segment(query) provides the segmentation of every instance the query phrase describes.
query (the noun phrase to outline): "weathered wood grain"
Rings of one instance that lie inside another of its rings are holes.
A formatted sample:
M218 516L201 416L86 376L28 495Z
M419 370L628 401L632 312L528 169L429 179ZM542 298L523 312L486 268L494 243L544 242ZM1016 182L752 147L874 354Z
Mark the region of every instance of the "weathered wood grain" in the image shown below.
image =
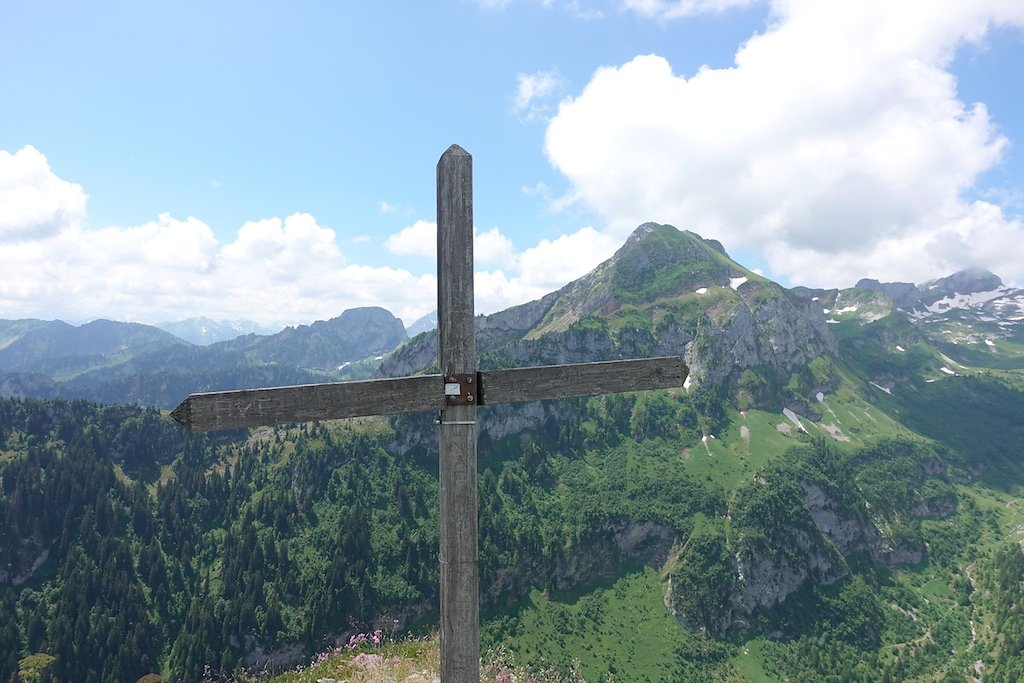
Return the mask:
M440 409L444 403L442 379L440 375L425 375L393 379L387 379L191 394L170 415L193 432L200 432L309 421Z
M191 394L171 413L172 417L192 431L200 432L298 422L421 411L436 411L445 408L442 375L433 374L400 378ZM534 367L479 372L477 404L486 405L682 386L688 370L680 357Z
M651 359L616 361L509 369L483 372L479 375L480 405L486 405L621 392L681 387L688 373L688 368L680 357L663 357Z
M476 403L478 398L474 390L469 405L447 405L441 414L439 430L440 528L440 639L441 680L445 683L477 683L479 679L479 598L478 593ZM474 327L472 157L461 147L453 144L441 157L437 165L437 234L439 367L443 374L475 374L477 364Z

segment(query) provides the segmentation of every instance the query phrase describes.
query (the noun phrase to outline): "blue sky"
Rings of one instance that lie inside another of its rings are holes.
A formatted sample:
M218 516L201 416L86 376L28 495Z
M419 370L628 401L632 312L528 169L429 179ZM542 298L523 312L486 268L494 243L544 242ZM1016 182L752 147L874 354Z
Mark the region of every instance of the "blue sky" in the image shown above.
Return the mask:
M588 271L613 253L634 227L652 219L720 240L734 257L787 285L848 286L862 276L920 282L972 264L989 268L1009 282L1024 283L1024 3L1014 0L849 3L818 0L458 0L451 2L270 2L86 3L11 0L0 6L5 45L0 57L0 264L0 318L174 320L198 315L272 323L311 322L356 306L382 305L409 322L434 308L434 164L451 142L474 154L478 313L533 299Z

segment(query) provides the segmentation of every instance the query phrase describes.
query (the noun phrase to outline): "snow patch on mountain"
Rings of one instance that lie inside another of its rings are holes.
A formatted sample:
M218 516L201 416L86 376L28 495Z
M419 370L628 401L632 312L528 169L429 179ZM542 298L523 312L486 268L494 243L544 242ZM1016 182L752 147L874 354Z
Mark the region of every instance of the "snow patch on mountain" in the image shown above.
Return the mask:
M870 384L887 394L892 396L892 390L877 383L871 380Z
M952 309L966 309L979 308L986 304L1015 291L1003 285L998 288L990 291L966 293L957 293L938 300L928 305L922 310L915 310L910 312L911 316L918 319L937 313L945 313ZM994 306L1001 308L1011 303L1007 301L994 304Z
M788 419L798 428L805 433L808 433L807 430L802 423L799 417L795 412L788 408L783 408L783 415Z

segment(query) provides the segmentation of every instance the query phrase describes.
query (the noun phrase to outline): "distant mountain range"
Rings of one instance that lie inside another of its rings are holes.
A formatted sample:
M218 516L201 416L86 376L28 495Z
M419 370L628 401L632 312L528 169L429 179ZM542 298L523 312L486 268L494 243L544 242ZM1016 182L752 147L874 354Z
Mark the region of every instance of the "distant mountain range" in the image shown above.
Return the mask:
M581 278L536 301L477 319L478 347L484 365L523 365L538 362L577 362L633 356L683 353L691 369L690 383L709 385L735 381L744 370L781 376L803 366L817 356L838 352L834 326L847 321L861 325L898 315L950 354L1005 366L1019 363L1024 323L1024 291L1007 287L993 274L976 268L918 285L864 279L848 289L786 289L731 260L719 243L673 227L648 223L639 227L612 258ZM157 327L100 320L77 327L59 321L21 320L0 322L0 396L64 396L172 407L190 391L246 387L254 383L293 383L412 373L436 364L436 311L406 329L396 317L382 308L351 309L330 320L287 328L274 334L238 334L253 323L227 323L198 318Z
M187 342L157 328L141 324L98 320L77 327L61 321L21 320L8 321L0 319L0 370L44 374L56 379L73 375L85 368L116 364L137 356L177 346L187 346Z
M982 269L971 268L919 285L907 283L882 283L872 279L862 279L853 288L824 290L796 288L793 292L820 305L828 323L835 326L851 320L863 326L893 316L907 321L917 331L949 355L969 363L990 367L1024 367L1021 356L1024 339L1024 290L1006 286L998 276Z
M229 321L215 320L205 317L194 317L182 321L159 323L155 326L181 339L197 345L207 345L223 341L229 341L241 336L253 334L263 336L275 335L283 328L242 320ZM406 328L406 335L411 338L422 332L437 328L437 314L436 310L416 320Z
M246 334L269 335L277 333L281 328L268 326L245 320L227 321L214 320L206 317L193 317L181 321L160 323L155 326L181 339L197 345L206 345L222 341L227 341Z
M420 318L407 327L407 335L411 338L421 333L429 331L437 327L437 309Z
M794 288L794 292L803 297L812 297L826 305L822 312L834 318L851 316L863 322L870 322L895 312L905 314L915 321L932 325L948 316L965 317L972 324L987 328L1000 337L1013 336L1024 321L1024 290L1005 286L999 277L983 269L969 268L945 277L916 285L909 283L882 283L873 279L861 279L852 289L824 289Z
M21 320L0 322L0 396L45 398L64 397L171 407L192 391L239 388L256 385L293 384L369 375L386 355L407 339L403 323L383 308L350 309L334 319L286 328L273 335L249 334L202 346L190 343L155 327L138 324L98 321L77 327L58 321Z

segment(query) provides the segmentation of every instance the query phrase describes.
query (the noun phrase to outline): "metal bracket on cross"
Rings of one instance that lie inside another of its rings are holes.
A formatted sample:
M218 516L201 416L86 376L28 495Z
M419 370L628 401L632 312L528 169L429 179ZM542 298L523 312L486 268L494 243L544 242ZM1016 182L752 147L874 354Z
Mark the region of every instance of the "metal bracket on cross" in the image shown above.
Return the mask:
M444 391L446 405L472 405L478 403L479 391L478 373L449 373L444 376Z

